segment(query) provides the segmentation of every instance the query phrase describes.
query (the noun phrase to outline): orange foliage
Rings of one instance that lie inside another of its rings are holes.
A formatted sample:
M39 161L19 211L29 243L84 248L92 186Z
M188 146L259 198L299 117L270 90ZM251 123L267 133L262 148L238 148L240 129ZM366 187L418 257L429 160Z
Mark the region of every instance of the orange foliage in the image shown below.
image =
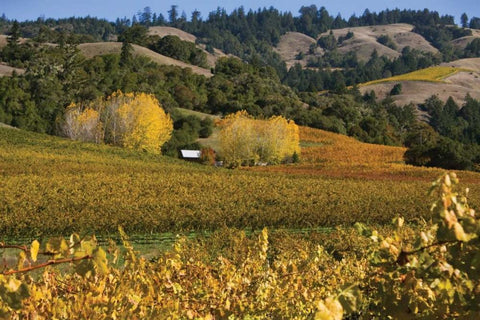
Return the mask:
M357 178L369 180L389 180L398 181L413 180L430 181L441 174L441 169L417 167L403 164L403 155L406 149L402 147L396 147L364 143L348 136L306 127L300 127L300 136L302 160L301 164L270 167L255 168L250 170L307 175L318 175L345 178Z
M321 130L305 127L300 127L300 139L305 146L302 149L302 157L305 162L323 162L325 161L348 165L357 165L361 164L366 165L392 163L399 162L403 162L403 155L406 149L405 148L363 143L356 140L350 137Z

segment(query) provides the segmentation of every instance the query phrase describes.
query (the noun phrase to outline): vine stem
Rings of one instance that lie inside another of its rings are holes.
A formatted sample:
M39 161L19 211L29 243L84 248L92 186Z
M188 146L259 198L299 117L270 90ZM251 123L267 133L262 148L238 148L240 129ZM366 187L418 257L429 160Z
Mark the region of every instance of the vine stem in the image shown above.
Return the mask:
M409 261L408 256L412 255L430 248L443 245L446 244L454 244L460 242L458 241L439 241L423 247L421 247L415 250L410 251L406 251L402 250L398 256L396 262L396 263L400 265L404 265Z
M48 260L47 262L40 264L21 269L5 271L0 274L4 275L9 275L28 272L34 270L46 267L46 266L60 264L65 263L69 263L84 260L92 259L92 255L88 255L81 257L69 258L54 260Z
M0 249L18 249L26 252L28 251L28 247L24 245L9 245L2 243L0 243Z

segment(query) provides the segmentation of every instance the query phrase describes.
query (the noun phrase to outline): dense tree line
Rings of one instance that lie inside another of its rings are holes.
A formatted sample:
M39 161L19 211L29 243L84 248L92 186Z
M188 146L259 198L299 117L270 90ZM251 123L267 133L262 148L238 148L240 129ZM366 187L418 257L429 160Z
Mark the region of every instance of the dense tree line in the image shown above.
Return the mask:
M115 35L119 35L119 42L124 40L123 35L131 29L139 31L139 26L145 27L163 25L176 27L196 35L197 41L206 45L210 52L215 47L229 53L234 54L251 63L273 66L279 76L286 83L297 82L288 78L296 75L287 75L286 65L272 47L276 45L282 35L289 31L297 31L316 37L321 33L331 29L361 26L380 25L394 23L409 23L415 26L414 31L419 33L440 50L442 56L424 58L433 62L451 60L458 58L479 56L478 45L474 44L464 52L457 52L449 42L454 39L471 34L470 30L454 26L454 18L450 15L439 15L437 11L423 10L385 10L377 13L367 10L360 16L352 15L348 20L338 15L334 17L323 7L318 8L314 5L300 7L298 17L289 12L281 12L273 7L247 11L242 7L235 9L229 14L225 9L219 8L211 13L204 19L199 11L195 10L189 17L174 4L165 17L152 11L150 7L146 7L131 18L118 18L115 22L89 17L82 18L50 19L39 18L35 21L27 21L20 23L21 36L32 37L41 42L62 43L68 41L76 43L115 39ZM367 67L359 72L350 70L342 72L343 80L347 85L378 78L386 74L396 74L413 70L430 63L420 63L415 68L411 65L403 66L397 60L394 66L387 66L379 72L377 66L373 72L377 75L364 75L371 69ZM357 69L358 61L352 54L343 57L334 50L330 50L326 54L309 62L310 66L321 68L331 67ZM335 79L340 76L329 71L323 71L321 75L313 75L308 70L301 77L307 78L303 82L314 82L313 87L306 90L334 89L338 85L328 85L329 80L315 81L320 78L331 77ZM186 43L174 43L175 51L182 52L181 60L204 66L202 54L193 48L186 49ZM465 13L461 18L463 27L478 27L480 18L473 17L469 20ZM129 42L146 46L145 37L132 33ZM5 33L14 23L3 16L0 20L0 27ZM171 49L160 48L157 40L149 46L155 50L168 52L172 56ZM294 86L300 90L305 90L304 86ZM407 54L404 61L410 58ZM338 43L345 39L337 39ZM322 82L328 84L323 87Z
M451 97L444 103L436 96L432 96L423 103L420 107L429 115L428 124L423 124L414 128L411 132L406 140L406 144L409 148L405 156L406 162L417 165L434 166L443 167L449 169L457 169L478 170L480 161L480 101L467 96L464 105L460 108Z
M154 37L150 42L149 48L156 52L173 58L182 61L195 65L203 67L208 67L206 53L200 49L196 47L194 43L186 41L182 41L178 36L168 35L163 37Z
M108 41L112 39L116 32L116 24L103 19L88 16L86 17L74 17L57 19L40 17L34 20L19 22L21 29L21 36L27 38L35 38L39 37L43 39L47 42L58 42L60 37L71 35L77 35L80 42ZM8 20L4 14L0 19L0 32L5 33L10 29L14 21Z
M355 52L351 52L341 57L335 49L329 52L325 55L309 61L308 66L313 68L304 69L300 64L294 65L287 73L283 79L284 83L300 91L308 91L312 92L326 90L330 90L342 93L348 85L349 86L374 80L406 73L438 64L442 61L440 57L431 53L427 53L416 50L406 46L402 51L402 55L395 59L391 60L384 56L379 56L376 50L374 50L369 60L364 62L357 59Z
M21 24L14 22L9 31L8 44L0 52L0 58L11 65L26 68L26 74L0 78L0 121L25 129L59 134L59 122L70 102L88 102L116 91L132 92L137 91L154 94L169 113L179 107L215 114L225 115L244 110L258 118L268 118L279 114L300 124L350 135L367 142L396 145L405 144L415 151L415 141L408 133L426 129L417 123L415 110L412 106L396 107L389 98L378 102L373 92L361 96L354 85L361 82L424 68L441 61L440 57L405 48L399 58L390 61L374 52L368 62L359 62L353 53L340 58L335 49L336 39L323 39L323 47L331 43L331 48L323 58L309 63L317 63L320 71L302 69L298 64L282 77L276 68L265 63L261 56L268 53L267 45L263 54L255 53L247 64L236 58L221 58L214 69L214 76L210 79L194 74L189 70L170 66L158 66L147 58L132 55L130 42L148 46L163 39L148 37L145 26L138 24L124 29L119 38L124 44L121 55L113 54L86 59L76 47L77 37L64 37L58 46L45 46L36 41L20 44ZM445 150L455 149L454 155L465 154L474 155L478 142L475 113L475 100L468 98L465 106L460 109L449 99L446 107L441 108L430 100L426 102L424 108L430 115L430 124L433 132L430 147L447 146ZM175 155L178 148L192 146L201 131L196 120L174 117L174 131L172 141L164 146L166 153ZM167 38L172 53L186 44L176 38ZM439 165L435 162L427 162L423 146L420 152L413 153L421 164ZM465 163L455 159L454 163L463 163L461 168L471 168L477 159L470 157ZM467 48L472 56L478 52L478 43L474 40ZM327 88L330 93L319 96L316 92ZM186 49L184 57L193 52ZM339 67L334 71L327 71L331 67ZM189 44L189 49L193 50L194 46ZM442 154L436 149L433 153Z
M259 64L245 63L236 58L221 58L214 69L214 76L210 79L194 74L189 70L171 66L159 66L144 57L113 54L85 59L73 43L55 47L49 46L34 46L16 43L12 48L29 52L31 59L24 61L26 71L24 75L16 75L0 78L0 121L29 130L58 134L59 121L62 117L66 107L72 102L88 102L116 91L153 93L167 112L171 113L177 106L208 113L225 115L243 110L256 117L265 118L278 115L293 119L300 124L353 135L363 140L377 143L402 144L401 132L391 134L397 130L390 118L392 112L388 111L383 120L363 122L364 118L373 115L375 106L381 109L380 104L370 97L363 97L356 93L348 96L334 95L319 97L315 94L298 94L289 87L282 84L273 68ZM193 140L176 137L174 132L174 137L181 142L174 145L188 145Z

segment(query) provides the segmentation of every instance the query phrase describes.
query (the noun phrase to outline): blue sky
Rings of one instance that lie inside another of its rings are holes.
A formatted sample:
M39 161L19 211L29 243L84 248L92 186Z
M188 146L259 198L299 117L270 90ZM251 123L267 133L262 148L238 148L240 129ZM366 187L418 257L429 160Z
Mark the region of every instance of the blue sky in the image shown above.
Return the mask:
M167 17L167 12L172 4L178 5L179 12L185 11L189 18L193 10L198 9L204 18L208 17L208 13L220 6L229 12L243 5L246 10L272 6L282 11L289 11L296 15L301 6L314 4L318 7L324 6L331 15L341 14L345 18L349 18L352 14L361 15L366 8L377 12L387 8L392 9L396 8L403 9L422 9L426 8L437 11L441 14L450 14L455 16L457 23L462 12L466 12L469 18L473 16L480 17L480 0L429 0L425 1L405 0L401 1L383 0L365 0L361 1L355 0L342 1L336 0L312 1L284 0L273 1L269 0L245 0L241 1L235 0L214 1L210 0L167 1L151 0L74 0L0 0L0 14L4 13L9 19L26 20L32 20L41 16L54 18L89 15L107 19L112 21L119 17L131 18L133 14L148 6L155 12L160 13Z

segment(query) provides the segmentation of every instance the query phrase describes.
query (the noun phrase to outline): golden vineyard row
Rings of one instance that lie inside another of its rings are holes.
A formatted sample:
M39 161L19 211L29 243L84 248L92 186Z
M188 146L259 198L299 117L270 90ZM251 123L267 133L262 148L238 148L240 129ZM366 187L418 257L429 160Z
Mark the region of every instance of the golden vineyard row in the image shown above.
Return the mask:
M0 129L0 173L2 181L0 185L0 232L5 235L67 234L72 232L89 231L99 234L116 231L120 224L127 232L144 233L173 231L213 230L225 226L231 227L260 229L266 226L277 228L297 228L325 226L350 225L356 222L386 223L399 213L408 218L419 218L418 212L425 212L425 193L416 190L427 190L428 182L441 171L425 170L424 179L410 179L415 171L401 171L398 164L381 163L378 159L357 163L360 159L346 160L346 164L333 159L320 163L312 162L310 154L317 150L317 154L324 157L334 151L328 151L329 146L341 151L344 144L345 157L355 153L354 139L331 136L329 145L306 148L304 164L268 167L266 172L253 172L242 170L217 169L158 156L143 154L112 147L67 141L62 139L7 129ZM374 146L356 143L360 154L368 153L371 159L377 156L395 160L398 155L398 148ZM408 179L378 179L383 172ZM302 141L312 141L302 128ZM472 203L478 200L478 193L472 192ZM475 191L477 184L472 179L470 187ZM468 174L474 180L476 175Z

